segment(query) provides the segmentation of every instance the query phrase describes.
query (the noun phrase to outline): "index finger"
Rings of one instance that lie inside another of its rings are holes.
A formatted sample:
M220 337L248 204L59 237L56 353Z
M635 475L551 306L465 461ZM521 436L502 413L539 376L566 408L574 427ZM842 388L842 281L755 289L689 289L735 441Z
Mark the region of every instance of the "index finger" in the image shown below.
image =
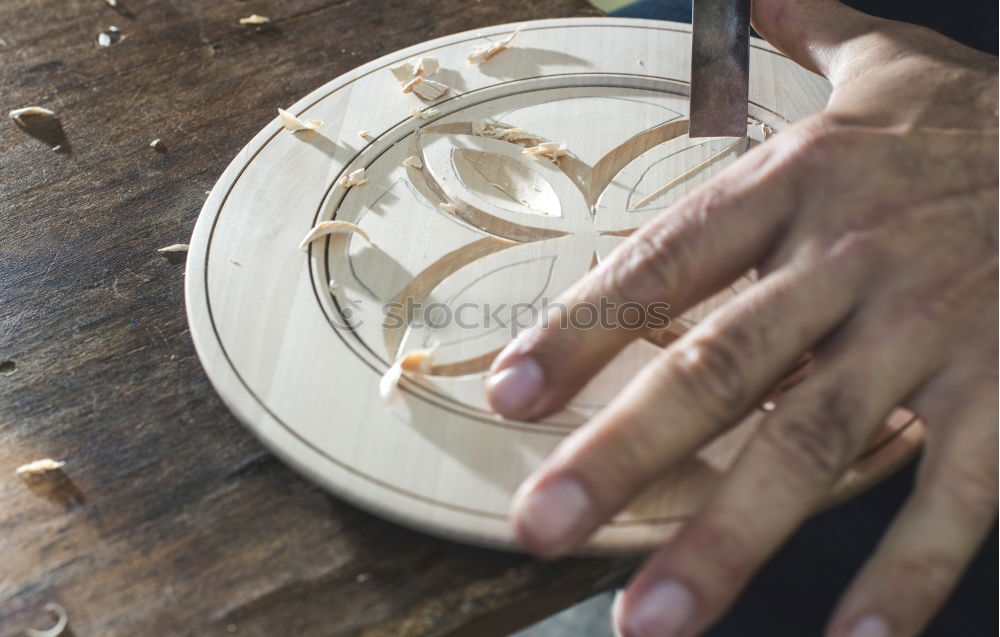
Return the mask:
M556 312L572 315L576 308L643 306L666 301L675 316L733 281L763 259L783 225L796 207L796 171L786 169L794 155L782 144L769 143L754 148L723 172L660 215L629 238L593 270L557 300ZM487 395L493 408L504 416L521 419L537 419L560 409L620 350L642 332L602 324L580 328L558 316L549 316L547 321L522 333L497 356L486 383Z

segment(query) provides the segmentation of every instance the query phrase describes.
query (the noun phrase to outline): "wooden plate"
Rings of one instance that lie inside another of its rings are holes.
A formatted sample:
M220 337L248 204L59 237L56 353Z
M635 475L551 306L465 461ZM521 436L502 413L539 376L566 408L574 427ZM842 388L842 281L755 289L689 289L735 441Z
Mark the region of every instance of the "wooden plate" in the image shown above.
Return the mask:
M465 64L470 49L511 34L514 24L452 35L385 56L330 82L288 108L300 118L326 122L317 132L292 133L273 120L240 152L212 190L195 228L187 264L187 305L192 336L207 374L227 405L269 448L305 475L347 500L403 524L462 541L514 548L505 513L513 490L560 440L603 405L662 345L641 339L629 347L564 411L540 423L506 421L489 412L482 390L484 371L515 325L524 323L640 225L774 131L823 107L830 88L823 79L799 68L758 39L752 45L748 139L687 139L686 130L690 36L687 24L619 19L562 19L527 23L508 49L479 67ZM759 411L652 487L594 537L585 550L645 549L669 537L715 483L765 412ZM906 458L919 434L909 415L899 414L842 486L841 495L856 490ZM442 69L431 78L451 88L431 105L403 92L389 68L421 55L438 59ZM400 354L437 343L432 373L403 378L398 406L380 399L379 380ZM506 141L479 134L495 125L518 127L539 138L565 144L569 154L557 163L523 154L537 139ZM332 219L357 224L369 235L332 235L300 251L299 242L316 223ZM754 279L751 273L720 296L672 321L666 341ZM337 181L363 167L368 183L344 189ZM644 204L643 199L669 182L667 191ZM401 165L410 156L419 157L420 169ZM386 306L411 307L403 316ZM410 108L432 109L412 118Z

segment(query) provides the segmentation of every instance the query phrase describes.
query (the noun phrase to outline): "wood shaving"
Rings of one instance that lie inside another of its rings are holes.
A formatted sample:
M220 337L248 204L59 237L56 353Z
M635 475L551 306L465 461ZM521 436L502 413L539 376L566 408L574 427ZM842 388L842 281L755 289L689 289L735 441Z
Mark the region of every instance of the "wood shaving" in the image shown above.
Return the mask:
M426 374L431 372L433 359L439 346L435 345L428 349L420 349L409 352L398 359L381 378L379 384L379 392L383 401L388 404L397 403L400 395L398 385L404 374Z
M239 24L244 25L261 25L270 23L272 21L268 17L255 14L250 14L252 15L239 19Z
M537 145L545 143L544 138L529 132L522 128L503 125L482 120L473 121L473 133L476 135L496 139L513 143L518 142L528 142Z
M41 117L52 118L56 117L55 112L46 108L34 106L31 106L22 108L11 110L7 116L22 126L26 126L25 119L29 119L32 117Z
M115 26L110 26L108 29L99 33L97 40L98 45L104 47L108 47L121 41L124 37L121 33L119 28Z
M421 109L414 107L410 109L410 116L415 119L426 119L438 113L438 109L434 108Z
M43 630L30 628L25 630L26 637L60 637L64 632L68 623L68 616L64 608L60 605L56 603L50 602L45 605L44 609L55 615L57 619L55 625L51 628Z
M24 479L44 476L49 473L60 469L66 464L61 461L56 461L50 458L44 458L20 466L15 469L15 473Z
M457 212L457 208L454 204L448 203L438 203L438 208L450 214L454 214Z
M555 142L544 142L535 146L523 149L522 153L532 156L545 158L557 164L559 159L567 154L566 145Z
M415 60L411 60L390 68L390 71L400 85L405 85L417 77L428 78L437 73L440 68L440 65L435 58L420 58Z
M362 130L358 132L358 133L360 137L366 140L371 140L373 137L371 133L366 130Z
M416 76L404 85L402 89L403 93L413 93L423 100L430 101L439 98L450 90L450 87L442 83L426 79L422 76Z
M371 242L369 235L360 227L354 224L343 221L325 221L318 224L310 230L301 242L299 248L305 250L314 241L322 237L333 234L355 233L363 237L366 241Z
M482 64L508 48L516 36L524 27L524 25L520 25L507 37L499 41L476 47L468 55L466 59L468 65L473 65L477 66Z
M419 169L423 167L423 164L419 157L414 155L410 156L403 160L402 165L410 168Z
M190 249L188 244L174 244L157 250L158 253L167 253L186 252Z
M319 120L309 120L303 121L293 114L278 107L279 117L283 126L288 130L292 132L297 132L309 130L314 131L323 126L324 122Z
M360 168L344 176L338 181L338 185L343 188L349 188L353 186L358 186L366 184L369 182L364 168Z

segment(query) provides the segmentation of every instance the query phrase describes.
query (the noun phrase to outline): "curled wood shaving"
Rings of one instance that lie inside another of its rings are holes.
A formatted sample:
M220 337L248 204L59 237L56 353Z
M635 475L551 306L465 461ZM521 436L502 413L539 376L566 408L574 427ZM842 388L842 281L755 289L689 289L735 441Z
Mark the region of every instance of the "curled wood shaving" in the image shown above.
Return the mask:
M414 107L410 109L410 116L415 119L426 119L438 113L438 109L434 108L421 109Z
M49 473L61 469L66 463L61 461L56 461L50 458L44 458L20 466L15 469L15 473L19 476L25 479L44 476Z
M323 221L310 230L301 242L299 248L305 250L314 241L322 237L333 234L355 233L363 237L366 241L371 242L369 235L360 227L354 224L343 221Z
M343 188L347 188L367 184L369 181L366 175L364 168L359 168L344 176L338 181L338 185Z
M567 155L566 145L555 142L544 142L535 146L523 149L522 153L536 157L543 157L555 163L562 157Z
M21 125L26 125L24 119L34 117L41 117L54 118L56 115L54 111L46 108L34 106L21 108L12 110L8 113L8 117Z
M402 165L410 168L419 169L423 167L423 164L419 157L414 155L410 156L403 160Z
M362 130L358 132L358 133L360 137L366 140L371 140L373 137L371 133L366 130Z
M402 89L403 93L412 93L424 100L430 101L439 98L450 90L450 87L442 83L426 79L422 76L416 76L404 85Z
M279 117L283 126L288 130L292 132L296 132L310 130L314 131L323 126L324 122L319 120L311 120L303 121L293 114L278 107Z
M428 78L438 72L440 65L435 58L423 58L408 61L390 68L390 71L400 85L405 85L416 77L421 77Z
M244 25L261 25L270 23L272 21L268 17L255 14L250 14L252 15L239 19L239 24Z
M529 132L522 128L503 125L482 120L478 120L473 123L472 129L475 135L511 142L527 142L539 145L545 142L544 138Z
M409 352L398 359L381 378L379 384L379 392L383 401L389 404L397 403L399 396L398 385L404 373L413 374L426 374L431 372L433 359L439 346L435 344L430 349L420 349Z
M60 605L52 602L46 604L44 608L51 613L53 613L57 618L56 624L51 628L43 630L29 628L25 630L26 637L60 637L66 629L68 622L68 617L64 608Z
M516 36L524 27L524 25L520 25L507 37L499 41L476 47L468 55L466 59L468 65L480 65L509 47Z
M158 253L167 253L186 252L190 249L188 244L174 244L157 250Z

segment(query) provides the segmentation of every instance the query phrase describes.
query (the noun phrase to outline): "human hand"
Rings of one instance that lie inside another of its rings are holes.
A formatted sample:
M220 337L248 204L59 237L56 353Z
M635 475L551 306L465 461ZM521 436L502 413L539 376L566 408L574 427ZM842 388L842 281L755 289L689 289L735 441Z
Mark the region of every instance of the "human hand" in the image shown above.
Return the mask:
M595 418L568 437L516 494L511 511L518 539L543 557L560 555L581 542L625 505L648 481L742 419L807 349L815 357L812 373L771 412L723 481L686 526L651 558L630 584L615 612L616 626L627 637L696 635L717 620L764 561L826 497L894 407L903 403L922 417L927 427L926 446L915 490L873 555L841 600L828 627L830 637L882 637L917 634L945 599L995 519L997 504L997 208L997 61L929 30L871 17L829 0L754 0L753 26L789 57L830 79L834 89L826 111L792 126L754 150L645 226L559 300L567 309L584 302L667 302L680 313L754 267L758 283L719 308L662 353ZM564 328L554 321L521 334L495 361L486 388L494 409L511 418L536 419L558 410L637 334L630 330Z

